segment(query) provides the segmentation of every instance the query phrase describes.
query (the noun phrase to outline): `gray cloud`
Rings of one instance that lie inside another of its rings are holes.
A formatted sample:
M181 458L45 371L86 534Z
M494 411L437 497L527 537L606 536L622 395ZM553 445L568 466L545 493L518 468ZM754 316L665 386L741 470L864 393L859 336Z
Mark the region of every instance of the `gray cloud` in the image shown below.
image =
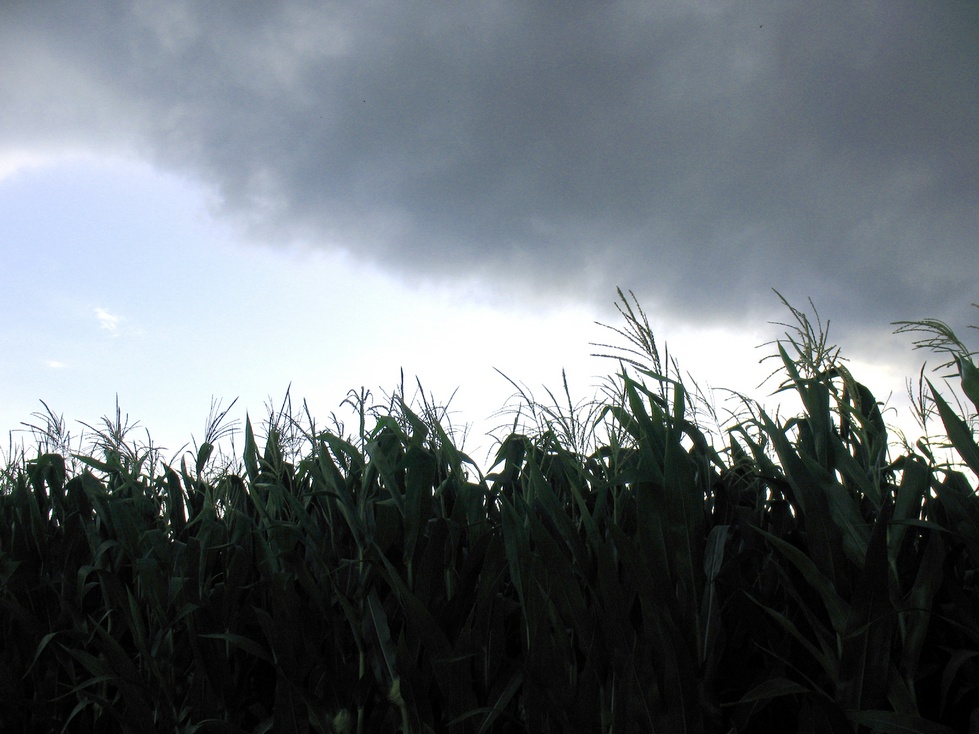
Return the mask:
M75 4L7 3L0 12L0 146L89 146L143 155L162 166L197 176L219 192L222 209L270 244L298 239L325 247L340 247L408 277L452 281L472 276L534 291L610 301L616 285L633 289L654 306L680 317L725 320L774 303L772 286L801 304L811 295L821 310L854 327L928 315L967 320L977 294L979 214L979 8L975 2L893 0L874 2L532 3L106 2Z

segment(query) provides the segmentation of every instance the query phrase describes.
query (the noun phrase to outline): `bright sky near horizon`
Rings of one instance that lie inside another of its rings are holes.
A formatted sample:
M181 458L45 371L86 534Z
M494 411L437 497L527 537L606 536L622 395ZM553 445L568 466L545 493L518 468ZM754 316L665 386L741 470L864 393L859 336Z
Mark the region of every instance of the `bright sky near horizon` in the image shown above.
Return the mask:
M6 430L23 429L46 404L66 418L74 436L85 430L80 421L101 428L101 416L112 417L117 394L123 414L141 425L132 438L145 439L144 427L156 443L174 451L193 437L201 441L212 398L239 401L230 418L264 420L270 402L278 406L290 384L295 406L307 398L313 415L325 425L332 410L347 418L340 405L350 389L367 388L379 397L397 387L403 367L408 396L416 395L416 376L439 403L451 399L450 416L457 423L473 423L467 446L481 448L480 462L491 445L479 435L509 419L496 415L516 390L496 369L545 399L544 386L559 392L564 368L575 399L586 399L616 363L591 355L603 351L592 343L626 343L594 321L620 328L624 323L613 311L566 303L555 308L536 301L528 307L491 301L473 290L451 284L414 287L341 254L299 248L275 249L244 242L208 210L209 195L199 187L136 162L85 157L20 167L0 180L0 239L22 244L7 261L21 276L9 282L3 300L27 307L20 318L6 324L9 337L1 414ZM720 348L733 358L721 371L707 363L706 375L716 381L737 365L730 377L748 382L716 384L750 392L764 371L757 365L763 330L732 336L706 329L677 328L675 337L684 353L708 361ZM672 336L660 345L677 352Z
M854 370L882 400L900 392L923 358L889 322L927 317L945 318L965 337L977 300L979 212L979 5L973 2L822 4L803 2L631 3L532 5L492 2L448 11L440 4L283 2L273 5L128 2L0 5L0 248L3 266L0 431L15 430L46 402L75 432L120 408L172 451L203 432L212 396L238 404L232 418L262 418L291 382L294 403L306 398L321 424L352 389L392 390L402 369L444 403L456 388L454 421L475 423L467 447L486 446L480 435L514 390L496 368L544 396L543 384L557 391L565 367L574 396L584 398L615 364L588 356L612 335L592 322L618 325L615 287L635 291L661 341L697 379L750 393L767 369L756 346L784 331L767 323L788 318L772 287L805 311L811 296Z

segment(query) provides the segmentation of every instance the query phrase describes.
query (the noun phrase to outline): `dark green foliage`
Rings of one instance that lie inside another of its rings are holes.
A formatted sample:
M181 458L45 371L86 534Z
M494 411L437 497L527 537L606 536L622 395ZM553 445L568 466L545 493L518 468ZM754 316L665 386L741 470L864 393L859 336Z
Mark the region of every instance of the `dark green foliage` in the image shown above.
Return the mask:
M971 476L979 451L968 415L958 415L932 386L930 396L961 466L936 463L932 450L888 460L887 432L874 396L852 377L805 316L794 310L799 336L777 346L786 384L801 400L803 413L783 422L755 405L722 439L700 428L686 388L663 367L642 311L623 300L631 355L607 400L582 416L545 410L538 426L503 438L492 473L484 477L454 445L427 402L418 413L398 398L379 414L357 395L359 432L304 430L285 408L270 417L262 446L246 420L241 462L216 466L219 415L204 442L177 468L158 463L153 452L128 445L118 418L88 455L51 451L8 465L0 489L0 731L359 732L950 732L976 727L979 684L979 502ZM978 406L976 368L964 348L955 354L965 396Z

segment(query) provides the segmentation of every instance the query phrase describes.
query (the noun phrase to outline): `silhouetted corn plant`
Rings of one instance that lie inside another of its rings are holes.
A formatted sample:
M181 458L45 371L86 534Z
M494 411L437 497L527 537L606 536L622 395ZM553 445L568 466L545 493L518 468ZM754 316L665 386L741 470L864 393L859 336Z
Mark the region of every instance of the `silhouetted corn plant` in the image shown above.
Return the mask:
M621 366L594 400L574 401L567 384L544 405L518 385L519 415L500 443L487 477L456 445L446 410L429 398L407 403L403 384L379 404L365 390L347 397L356 422L352 436L335 416L330 430L318 429L306 408L294 413L289 393L257 431L246 417L238 459L222 453L221 444L239 433L215 403L202 442L168 465L153 445L135 443L119 408L82 450L73 450L62 419L46 408L34 430L37 456L13 452L0 477L0 725L2 731L361 732L737 732L770 731L943 732L975 729L979 691L979 505L973 484L979 461L973 405L979 413L979 373L970 353L945 324L931 320L901 324L931 335L920 344L952 355L964 398L954 407L922 373L920 407L939 417L947 435L894 455L876 398L848 371L821 320L788 306L796 322L773 348L785 383L799 398L802 412L785 420L746 400L725 426L699 387L688 391L674 361L662 357L640 305L620 294L625 346L601 345ZM938 461L942 441L954 460Z

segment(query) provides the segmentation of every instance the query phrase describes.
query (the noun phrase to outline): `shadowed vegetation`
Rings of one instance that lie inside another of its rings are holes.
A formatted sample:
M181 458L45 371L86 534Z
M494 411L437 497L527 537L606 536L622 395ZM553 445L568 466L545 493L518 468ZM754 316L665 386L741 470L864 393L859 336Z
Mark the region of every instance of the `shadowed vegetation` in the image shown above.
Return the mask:
M601 345L620 366L594 401L576 402L567 389L540 404L522 387L488 475L456 446L443 409L425 395L410 405L401 386L386 402L351 392L352 430L335 417L326 429L286 399L257 432L246 418L240 450L226 455L219 447L237 428L215 404L203 442L169 464L151 443L134 442L118 408L81 452L53 411L38 416L35 453L11 454L0 480L0 727L3 731L344 732L954 732L979 726L979 500L976 495L979 372L966 346L941 321L901 322L898 329L926 335L914 345L945 354L961 397L952 404L921 370L916 404L923 427L937 415L945 435L892 443L876 397L850 373L820 320L786 304L793 319L772 349L786 391L794 391L803 409L786 420L744 398L726 419L700 387L686 388L674 361L660 352L640 306L620 293L624 345Z

